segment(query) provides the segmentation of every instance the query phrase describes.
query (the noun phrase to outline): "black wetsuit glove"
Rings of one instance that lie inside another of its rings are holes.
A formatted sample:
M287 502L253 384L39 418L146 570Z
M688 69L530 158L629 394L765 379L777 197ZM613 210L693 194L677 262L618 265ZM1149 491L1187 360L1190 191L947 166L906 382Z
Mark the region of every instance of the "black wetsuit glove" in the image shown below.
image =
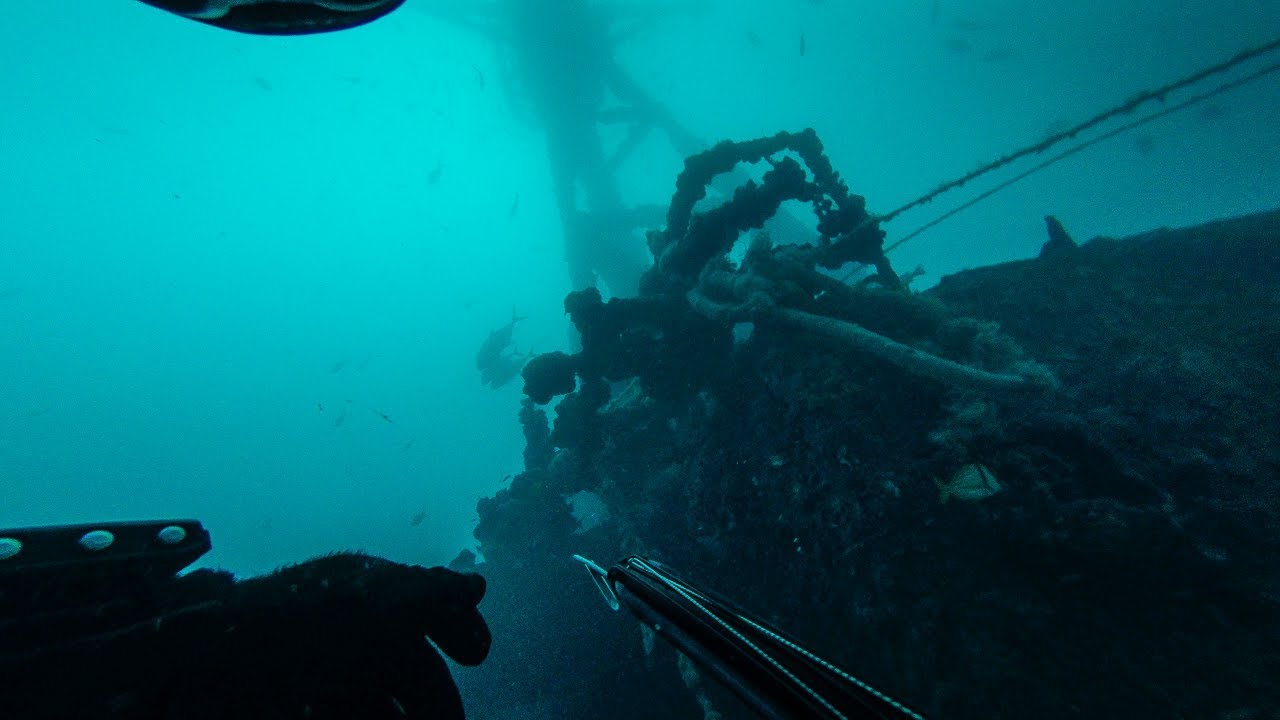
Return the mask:
M158 579L86 604L41 597L46 612L6 630L10 646L0 648L0 717L4 720L296 720L463 719L462 702L444 661L428 639L457 662L473 666L486 658L491 636L476 607L485 593L485 581L478 575L400 564L362 554L344 553L319 558L238 583L229 573L202 569L177 578Z
M478 575L405 565L362 554L339 554L319 558L231 586L212 633L200 632L206 639L190 660L194 666L171 684L165 718L192 720L271 718L352 719L463 718L462 702L446 666L427 638L454 660L465 665L477 665L488 655L490 633L476 606L485 593L485 580ZM213 579L188 578L199 584Z

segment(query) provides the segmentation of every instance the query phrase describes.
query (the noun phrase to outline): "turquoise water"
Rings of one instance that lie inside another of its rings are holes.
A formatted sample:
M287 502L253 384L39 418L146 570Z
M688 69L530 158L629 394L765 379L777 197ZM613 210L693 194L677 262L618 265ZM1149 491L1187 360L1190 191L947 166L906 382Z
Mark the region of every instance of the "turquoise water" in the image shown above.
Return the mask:
M0 526L171 516L200 517L215 537L208 563L250 574L335 548L360 548L404 562L440 564L470 545L475 503L521 469L518 381L496 391L481 386L474 365L476 347L516 309L529 318L514 335L519 350L567 349L570 339L560 304L569 288L544 142L528 114L520 69L487 39L432 16L429 0L417 0L369 27L316 37L262 38L217 31L129 0L70 0L6 6L0 44L0 448ZM723 2L661 18L619 46L618 59L642 85L703 139L746 138L810 126L818 130L837 169L874 210L891 208L966 170L1135 94L1264 41L1280 26L1280 6L1272 2L988 2L892 3ZM1043 214L1055 213L1077 238L1188 224L1273 206L1280 187L1280 126L1273 118L1280 82L1271 78L1083 153L974 208L894 253L900 271L923 263L930 280L958 269L1032 254L1043 240ZM666 205L682 158L653 137L618 172L628 202ZM936 202L893 223L889 241L959 201Z

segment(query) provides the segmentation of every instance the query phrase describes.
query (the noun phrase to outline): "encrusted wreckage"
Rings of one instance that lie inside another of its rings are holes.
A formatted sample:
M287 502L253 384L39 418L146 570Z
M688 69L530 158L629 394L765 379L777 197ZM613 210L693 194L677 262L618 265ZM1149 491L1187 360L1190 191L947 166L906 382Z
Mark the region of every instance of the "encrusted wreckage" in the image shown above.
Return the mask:
M814 132L718 145L686 161L663 230L649 233L653 262L636 297L609 299L590 289L569 294L565 307L581 338L580 352L541 354L525 368L526 470L495 496L480 502L477 533L491 590L485 611L499 639L483 676L522 678L477 711L533 713L544 697L564 716L685 717L711 712L683 687L690 676L660 644L647 655L634 623L604 611L570 554L610 558L634 552L669 561L886 691L939 718L1019 717L1260 718L1280 703L1280 681L1265 669L1280 648L1280 575L1271 559L1280 547L1280 379L1271 369L1280 339L1280 212L1121 241L1095 240L1077 247L1054 220L1042 257L957 274L925 293L911 292L886 261L878 222L833 171ZM787 200L809 204L817 220L813 243L774 245L760 229ZM719 204L703 200L712 178L741 162L772 166ZM580 524L566 500L586 493L607 509L607 520ZM843 283L832 271L853 262L871 269L857 284ZM560 395L553 426L540 407ZM732 702L708 687L713 707Z

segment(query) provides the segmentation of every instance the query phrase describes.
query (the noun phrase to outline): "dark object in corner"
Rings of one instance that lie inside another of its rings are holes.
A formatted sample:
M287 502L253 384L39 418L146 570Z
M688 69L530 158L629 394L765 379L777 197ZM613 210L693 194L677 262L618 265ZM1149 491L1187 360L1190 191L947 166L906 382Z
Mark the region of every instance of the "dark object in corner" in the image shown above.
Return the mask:
M110 718L117 720L205 720L273 718L464 718L461 700L444 661L423 635L460 664L477 665L488 654L490 634L476 607L485 592L485 580L478 575L400 564L360 553L340 553L310 560L261 577L238 581L228 572L200 569L178 577L174 575L210 549L209 536L200 523L190 520L0 530L0 679L0 717L15 720Z
M401 6L405 0L144 0L140 0L147 4L193 20L220 28L248 34L267 35L297 35L322 33L348 29L368 23L380 18Z
M1077 249L1078 245L1067 232L1060 221L1054 216L1048 215L1044 218L1049 239L1043 244L1039 254L1040 258L1061 256Z

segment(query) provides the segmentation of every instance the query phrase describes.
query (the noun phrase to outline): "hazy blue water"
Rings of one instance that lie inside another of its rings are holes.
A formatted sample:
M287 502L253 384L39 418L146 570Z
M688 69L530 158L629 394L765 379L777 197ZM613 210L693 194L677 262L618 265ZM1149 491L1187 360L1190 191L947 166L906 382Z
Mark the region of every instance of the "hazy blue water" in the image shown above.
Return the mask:
M520 467L517 383L497 392L482 387L472 363L477 344L516 307L532 318L516 332L520 349L554 350L567 342L560 307L567 285L542 143L486 41L431 19L417 0L381 22L350 32L307 38L258 38L217 31L127 0L5 3L0 31L0 422L0 526L189 514L204 520L215 536L214 563L249 573L334 548L361 547L403 561L442 563L469 543L474 503ZM673 19L621 48L623 64L694 130L709 139L742 138L813 125L851 187L880 211L1067 123L1280 32L1280 2L1131 0L1048 3L941 0L938 23L930 23L931 1L719 1L703 14ZM1080 239L1183 224L1274 206L1280 197L1280 81L1272 79L1100 147L1029 180L904 247L892 259L903 271L923 262L931 275L1033 253L1043 239L1042 214L1055 212ZM622 180L632 202L666 202L681 159L655 140L625 170ZM949 206L948 200L890 225L891 239ZM411 528L409 518L424 508L427 521Z

